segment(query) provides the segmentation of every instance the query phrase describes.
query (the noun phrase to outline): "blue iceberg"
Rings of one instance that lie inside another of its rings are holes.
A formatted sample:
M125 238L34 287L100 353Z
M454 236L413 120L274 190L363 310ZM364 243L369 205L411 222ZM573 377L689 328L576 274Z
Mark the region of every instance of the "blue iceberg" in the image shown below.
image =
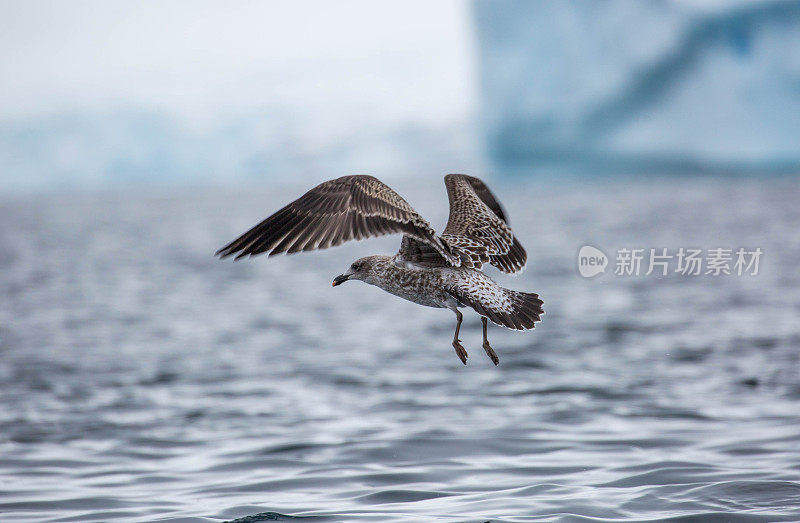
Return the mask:
M657 172L771 173L800 172L800 1L724 2L653 1L645 2L616 1L546 2L476 0L473 6L478 45L481 92L481 117L489 156L498 166L530 173L535 166L577 173Z

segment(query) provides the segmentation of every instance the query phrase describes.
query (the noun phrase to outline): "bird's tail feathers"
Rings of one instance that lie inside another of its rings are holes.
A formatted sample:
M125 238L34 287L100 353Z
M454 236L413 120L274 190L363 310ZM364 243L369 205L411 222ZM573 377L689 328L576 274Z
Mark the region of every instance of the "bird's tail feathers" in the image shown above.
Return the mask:
M533 329L536 322L540 321L544 311L542 307L543 302L536 293L528 293L502 288L504 295L503 306L499 306L493 303L488 303L472 299L468 296L458 296L459 300L472 308L481 315L486 317L493 322L498 325L517 330Z

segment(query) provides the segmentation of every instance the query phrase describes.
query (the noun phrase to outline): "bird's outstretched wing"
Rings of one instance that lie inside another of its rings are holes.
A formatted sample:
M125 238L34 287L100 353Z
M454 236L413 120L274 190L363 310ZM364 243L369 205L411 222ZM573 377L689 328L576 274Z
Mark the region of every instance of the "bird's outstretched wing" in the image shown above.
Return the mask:
M449 221L441 237L453 253L460 256L464 265L480 268L483 263L490 263L505 273L516 273L524 268L527 258L527 253L513 234L500 204L485 184L477 178L461 174L448 174L445 179L450 205Z
M442 243L426 220L392 189L376 178L368 175L351 175L324 182L264 220L217 252L222 258L236 254L236 259L269 251L270 256L285 252L292 253L332 247L353 239L361 239L395 233L402 233L429 246L453 265L460 265L460 259L452 255Z

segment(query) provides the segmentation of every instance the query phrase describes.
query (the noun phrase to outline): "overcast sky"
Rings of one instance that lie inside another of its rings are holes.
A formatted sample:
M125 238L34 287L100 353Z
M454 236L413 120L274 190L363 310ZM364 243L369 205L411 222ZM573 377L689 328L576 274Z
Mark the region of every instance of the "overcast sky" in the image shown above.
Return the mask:
M154 107L201 119L255 107L287 107L310 111L365 111L378 118L394 121L461 118L469 112L474 98L471 31L467 1L428 1L378 2L367 0L327 2L310 0L279 2L251 1L220 2L198 1L8 1L0 2L0 120L71 110L103 110L120 107Z

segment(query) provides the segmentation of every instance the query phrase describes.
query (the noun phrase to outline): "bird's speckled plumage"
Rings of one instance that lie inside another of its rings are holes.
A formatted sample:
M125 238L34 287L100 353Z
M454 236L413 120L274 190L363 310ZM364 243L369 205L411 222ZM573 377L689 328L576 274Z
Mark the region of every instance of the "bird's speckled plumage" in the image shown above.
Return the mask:
M237 253L236 259L269 251L270 255L327 248L350 240L403 232L400 250L393 256L371 256L355 261L349 270L334 280L334 286L350 279L359 279L412 302L431 307L448 308L455 312L458 320L453 345L460 359L466 364L467 354L457 337L463 316L457 308L468 306L495 323L513 329L532 329L543 313L542 303L537 294L520 292L502 288L480 270L484 263L490 263L506 273L520 272L526 264L527 254L513 233L502 208L486 185L476 177L452 173L444 178L450 204L449 219L442 235L438 237L425 219L394 191L374 177L363 175L347 176L324 182L264 220L217 252L223 258ZM483 324L484 349L496 365L499 360L486 339L486 319Z
M479 270L462 267L425 267L403 261L399 255L391 256L370 256L357 261L364 265L359 271L364 271L368 274L362 279L367 283L377 286L390 293L421 305L439 308L450 308L470 306L499 325L518 330L533 328L535 323L543 312L541 308L542 302L535 294L523 293L503 288Z

